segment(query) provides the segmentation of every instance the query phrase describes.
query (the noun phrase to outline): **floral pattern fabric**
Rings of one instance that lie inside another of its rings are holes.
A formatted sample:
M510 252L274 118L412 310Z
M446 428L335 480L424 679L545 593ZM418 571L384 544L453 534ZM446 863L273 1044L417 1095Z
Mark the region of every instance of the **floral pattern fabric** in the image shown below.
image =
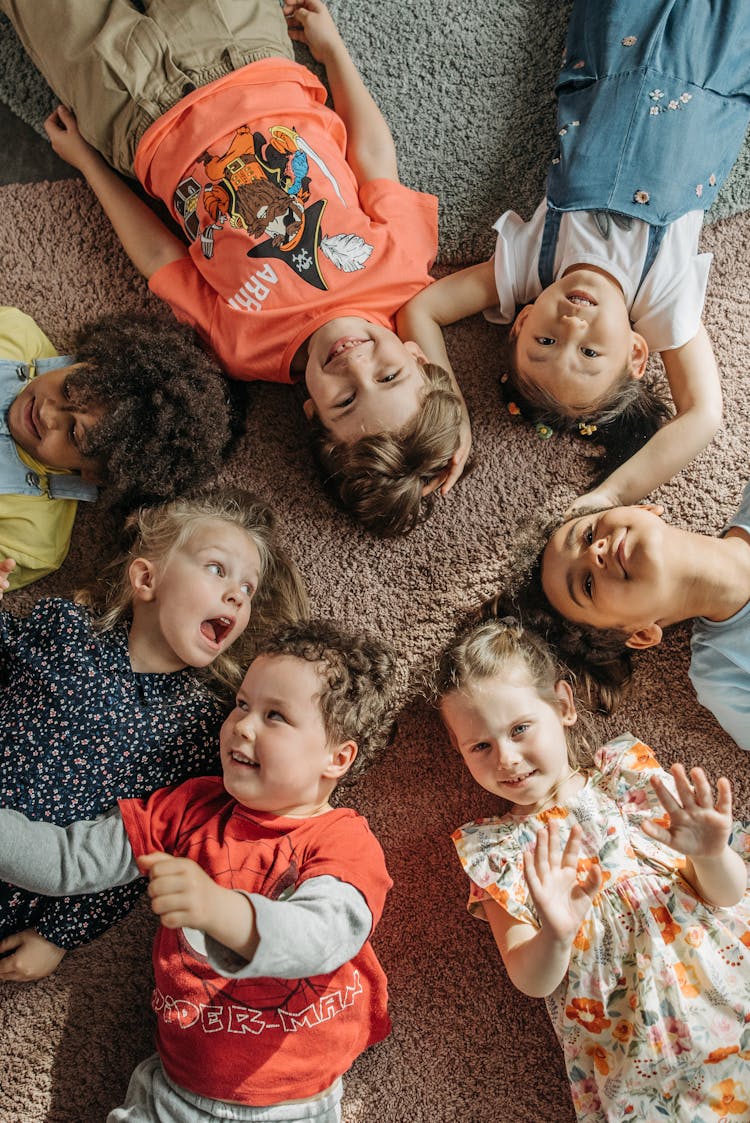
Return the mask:
M566 807L554 806L522 820L512 816L477 820L458 829L453 836L460 861L472 882L468 908L474 915L483 916L483 899L492 898L518 921L540 926L523 875L523 853L541 827L553 817L559 821L562 846L576 822L583 831L579 875L593 863L600 863L604 883L575 939L568 972L558 988L545 1001L563 1050L575 1109L580 1122L669 1119L686 1123L750 1120L750 892L732 909L707 906L679 873L686 861L680 854L649 838L640 827L645 819L667 819L649 781L656 772L671 783L648 747L627 734L600 749L586 785ZM735 822L730 845L750 861L750 829Z

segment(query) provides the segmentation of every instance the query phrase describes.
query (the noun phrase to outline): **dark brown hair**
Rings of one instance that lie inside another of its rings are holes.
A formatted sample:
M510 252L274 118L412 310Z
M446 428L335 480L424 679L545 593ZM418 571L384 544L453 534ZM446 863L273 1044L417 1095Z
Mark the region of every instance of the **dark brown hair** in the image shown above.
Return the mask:
M88 430L82 451L100 463L109 502L125 508L168 501L208 481L219 472L231 435L230 409L223 376L214 360L200 347L193 332L173 320L159 316L131 313L104 317L84 328L77 336L73 349L78 365L66 379L65 391L77 404L104 408L104 417Z
M641 379L632 379L629 363L604 400L597 403L582 416L576 416L563 409L552 395L523 376L519 371L516 358L516 341L508 338L505 366L508 373L501 378L501 389L507 405L516 407L510 410L537 426L543 426L553 431L583 437L604 450L598 466L603 479L645 444L673 415L672 404L663 378L647 374Z
M611 629L596 629L567 620L549 603L542 586L541 571L544 552L551 535L569 520L567 516L554 516L543 512L525 523L515 535L509 571L513 574L513 584L486 600L480 611L485 619L510 615L516 616L526 628L531 630L553 647L578 685L578 693L589 708L607 714L613 712L623 697L632 673L631 652L626 646L627 632ZM575 517L598 513L599 509L577 511Z
M389 743L393 736L399 692L396 680L396 657L389 645L364 632L351 632L328 620L312 620L306 623L279 629L258 646L257 655L290 655L321 666L324 685L319 698L324 725L330 741L354 740L358 747L358 753L346 777L353 779L361 774Z
M370 435L350 444L335 443L317 416L310 421L310 436L312 449L325 490L334 503L375 534L387 538L405 534L431 514L434 496L422 496L423 487L445 471L459 444L462 413L461 402L453 390L449 373L434 363L420 364L428 387L415 418L403 430Z

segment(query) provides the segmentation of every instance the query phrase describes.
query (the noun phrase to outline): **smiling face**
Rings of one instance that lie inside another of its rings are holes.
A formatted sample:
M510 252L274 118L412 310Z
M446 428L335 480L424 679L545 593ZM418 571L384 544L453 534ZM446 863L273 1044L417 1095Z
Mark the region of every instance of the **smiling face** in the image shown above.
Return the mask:
M511 337L515 342L516 367L522 380L542 389L559 404L562 413L576 417L601 407L628 369L632 378L641 378L644 372L649 350L644 339L631 329L623 294L616 282L606 274L591 267L577 267L543 290L534 303L520 310L511 330Z
M336 443L351 443L366 435L402 429L414 418L425 393L425 382L420 363L428 361L414 342L403 343L392 331L357 317L343 317L331 321L315 331L308 341L308 357L305 373L306 388L310 397L305 406L308 417L315 413Z
M556 684L554 703L544 701L523 666L510 664L501 675L473 681L459 691L446 695L441 702L441 714L452 740L477 783L487 791L511 802L520 810L531 810L544 805L555 792L563 797L565 782L571 771L565 729L576 722L576 712L570 688L563 680Z
M629 506L609 509L599 513L571 519L553 533L544 551L541 574L544 593L552 606L566 619L595 628L620 630L627 636L659 642L662 626L688 617L681 614L685 588L680 575L681 563L690 559L690 535L664 522L659 515L661 508L650 506ZM629 646L650 646L634 640Z
M133 621L130 633L129 646L134 669L167 672L187 666L206 667L238 638L247 626L251 611L251 600L260 579L261 561L257 546L243 530L219 519L200 520L184 544L173 549L160 562L138 557L130 566L130 577L133 588Z
M24 451L47 467L78 472L85 479L95 482L101 477L101 467L96 460L85 455L82 450L87 432L103 418L105 408L95 406L79 407L68 397L67 378L73 367L53 369L40 375L30 381L12 402L7 415L8 428L13 439Z
M253 661L238 692L235 707L221 727L220 746L225 788L242 805L257 810L298 817L312 816L328 809L328 799L337 781L348 768L356 753L353 741L334 746L326 731L319 701L325 682L318 664L294 656L280 655L261 655Z

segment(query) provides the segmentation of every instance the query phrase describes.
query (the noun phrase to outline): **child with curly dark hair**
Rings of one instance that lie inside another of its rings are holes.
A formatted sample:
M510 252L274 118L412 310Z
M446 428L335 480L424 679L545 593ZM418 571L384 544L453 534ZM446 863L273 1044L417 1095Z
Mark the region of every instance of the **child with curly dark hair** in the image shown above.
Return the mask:
M67 829L29 821L15 811L1 810L0 874L35 891L55 894L100 889L148 874L152 909L161 920L153 951L158 1053L140 1064L132 1076L125 1105L109 1113L108 1120L192 1121L222 1119L340 1122L341 1076L362 1051L389 1033L386 978L369 942L391 884L381 849L364 818L350 808L330 805L337 783L378 756L389 742L398 695L393 652L373 637L345 632L329 621L288 627L262 644L237 693L235 707L220 730L222 777L206 777L155 792L149 800L125 800L95 821L72 823Z
M45 125L55 151L84 174L135 266L181 321L193 324L233 379L305 383L307 419L315 419L313 438L329 493L364 525L383 536L405 532L429 513L432 492L446 493L460 477L471 447L471 431L464 401L450 372L441 372L449 387L437 387L418 344L394 331L396 309L430 281L429 270L437 250L436 198L401 185L391 131L363 82L323 0L260 0L252 4L159 3L90 5L61 0L43 10L27 0L1 0L27 50L63 103ZM108 166L137 179L167 206L189 243L188 248ZM325 106L326 89L308 69L295 62L292 40L303 42L325 69L336 111ZM423 410L439 415L440 437L426 441L418 431ZM345 451L334 461L326 456L331 446Z
M16 561L9 579L11 589L21 587L60 567L68 551L78 500L96 500L100 484L109 505L123 509L171 499L202 484L218 472L231 435L230 410L222 375L186 328L160 317L129 314L103 317L79 331L71 356L61 356L31 318L14 308L0 307L0 391L5 422L0 436L0 558Z
M571 14L564 59L558 82L558 145L548 173L546 195L528 222L508 210L496 222L497 245L490 261L461 270L416 295L401 315L400 326L437 362L443 344L440 327L482 310L489 320L510 325L510 370L502 382L509 410L532 421L543 438L561 429L605 447L604 479L576 504L616 505L637 502L677 473L710 442L721 421L722 399L718 367L702 318L711 255L697 252L704 211L711 206L744 140L750 102L747 59L750 48L750 8L741 0L701 4L648 0L632 5L606 0L576 0ZM674 416L664 390L645 370L650 351L661 354L674 407Z

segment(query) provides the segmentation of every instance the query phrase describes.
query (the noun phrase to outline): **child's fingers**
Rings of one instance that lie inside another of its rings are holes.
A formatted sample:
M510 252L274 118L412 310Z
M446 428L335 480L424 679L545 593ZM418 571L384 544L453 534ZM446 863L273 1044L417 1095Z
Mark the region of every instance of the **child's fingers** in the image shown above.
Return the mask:
M715 805L717 812L730 818L732 814L732 791L731 784L728 778L721 776L717 782L717 797Z
M154 867L161 863L166 863L173 860L170 855L164 852L158 851L139 857L137 860L138 867L143 875L150 874Z
M577 867L577 864L580 851L582 832L580 825L576 823L571 829L565 848L562 855L561 864L562 867Z
M660 802L667 812L673 814L682 810L682 805L665 784L660 777L655 775L651 777L650 782Z
M690 776L695 803L702 808L714 808L714 800L711 785L705 773L701 767L691 769Z

